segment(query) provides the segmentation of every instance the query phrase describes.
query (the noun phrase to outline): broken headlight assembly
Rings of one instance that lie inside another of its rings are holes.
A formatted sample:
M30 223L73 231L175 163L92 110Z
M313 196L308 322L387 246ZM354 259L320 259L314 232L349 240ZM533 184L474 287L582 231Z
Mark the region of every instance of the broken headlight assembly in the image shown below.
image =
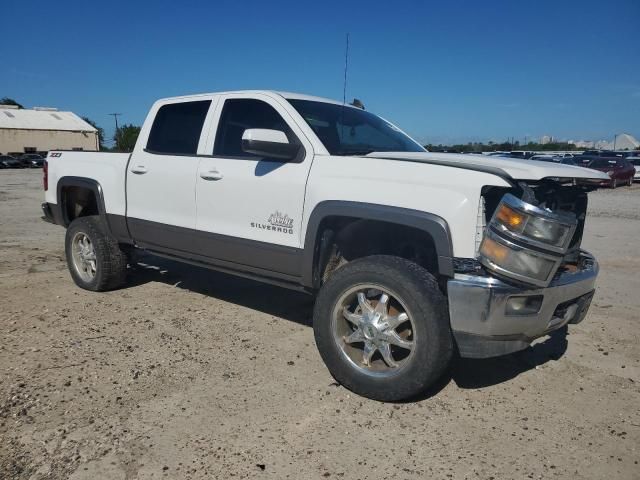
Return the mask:
M547 286L551 281L563 259L577 225L577 220L570 215L560 215L524 202L510 194L503 197L486 229L479 251L480 261L484 266L500 275L516 280L538 286Z

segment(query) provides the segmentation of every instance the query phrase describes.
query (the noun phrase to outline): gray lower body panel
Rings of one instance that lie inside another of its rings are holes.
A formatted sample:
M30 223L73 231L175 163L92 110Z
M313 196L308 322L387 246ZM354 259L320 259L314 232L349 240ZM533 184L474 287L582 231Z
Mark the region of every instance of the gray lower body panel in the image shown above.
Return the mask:
M158 251L201 261L213 260L226 262L248 268L269 272L273 272L295 278L300 278L302 250L297 248L233 237L192 229L173 226L132 218L126 218L132 236L137 246L153 251Z

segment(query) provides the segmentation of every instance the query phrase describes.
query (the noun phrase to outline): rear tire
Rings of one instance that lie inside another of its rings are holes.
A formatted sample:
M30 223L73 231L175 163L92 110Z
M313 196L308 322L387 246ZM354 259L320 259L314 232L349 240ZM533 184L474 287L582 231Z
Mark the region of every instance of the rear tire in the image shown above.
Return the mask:
M380 401L397 401L411 398L423 393L439 379L449 364L453 350L453 345L446 300L435 279L427 270L412 262L401 258L381 255L362 258L348 263L331 275L318 294L314 310L313 326L317 347L330 372L339 383L357 394ZM399 320L403 309L407 320Z
M126 281L127 258L125 253L119 246L117 242L105 229L99 216L87 216L77 218L71 222L66 232L65 241L65 251L68 268L75 283L81 288L92 291L106 291L120 287Z

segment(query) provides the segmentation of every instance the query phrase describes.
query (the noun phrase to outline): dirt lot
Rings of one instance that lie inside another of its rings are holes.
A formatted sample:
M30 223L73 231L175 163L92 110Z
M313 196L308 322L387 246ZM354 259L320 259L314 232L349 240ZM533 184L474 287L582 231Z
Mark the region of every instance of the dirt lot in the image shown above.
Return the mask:
M517 355L482 361L457 360L449 375L427 398L413 403L383 404L356 396L334 383L316 351L310 324L312 299L304 295L150 257L137 267L127 288L103 294L85 292L72 285L63 257L64 229L40 221L41 173L36 171L1 171L0 182L0 478L132 479L137 478L340 478L349 479L408 478L640 478L640 354L638 324L640 309L640 186L593 193L584 246L599 257L602 270L595 302L586 320Z

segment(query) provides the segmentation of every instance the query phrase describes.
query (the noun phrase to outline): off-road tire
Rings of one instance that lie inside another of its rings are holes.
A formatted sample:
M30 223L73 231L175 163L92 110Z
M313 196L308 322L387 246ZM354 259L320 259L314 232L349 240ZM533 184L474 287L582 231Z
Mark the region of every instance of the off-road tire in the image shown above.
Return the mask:
M92 291L106 291L115 289L125 284L127 267L127 257L124 251L120 248L118 243L106 230L99 216L95 215L76 218L67 229L65 239L65 251L67 263L72 279L81 288ZM72 240L77 232L81 232L89 237L96 254L96 273L92 281L85 281L75 269L72 257Z
M454 350L446 300L433 275L419 265L399 257L376 255L355 260L340 267L333 273L319 291L314 308L313 323L316 344L323 359L330 372L339 383L359 395L381 401L397 401L409 399L422 394L442 376L450 362ZM358 285L376 283L397 292L411 312L417 335L412 357L399 373L389 377L376 377L364 373L346 360L336 342L332 328L332 319L337 303L344 292Z

